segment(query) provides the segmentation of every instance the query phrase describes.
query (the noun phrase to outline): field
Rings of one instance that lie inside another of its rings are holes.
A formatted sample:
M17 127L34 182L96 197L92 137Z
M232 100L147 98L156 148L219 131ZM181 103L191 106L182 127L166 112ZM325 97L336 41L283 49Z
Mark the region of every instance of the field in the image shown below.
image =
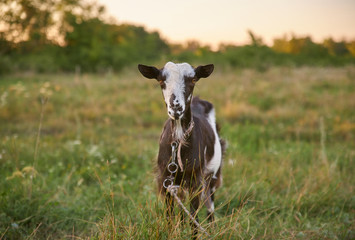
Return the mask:
M154 170L160 132L167 115L159 86L156 81L143 79L134 68L118 74L88 75L39 75L23 74L1 77L0 85L0 239L190 239L189 224L183 224L176 219L174 228L170 228L165 221L163 203L156 193ZM211 234L210 239L355 239L355 199L354 194L355 178L355 66L338 68L272 68L264 72L252 70L217 70L209 78L199 80L194 93L214 103L223 138L230 143L223 164L224 185L216 192L216 224L210 227L205 219L205 208L201 209L199 214L202 224Z

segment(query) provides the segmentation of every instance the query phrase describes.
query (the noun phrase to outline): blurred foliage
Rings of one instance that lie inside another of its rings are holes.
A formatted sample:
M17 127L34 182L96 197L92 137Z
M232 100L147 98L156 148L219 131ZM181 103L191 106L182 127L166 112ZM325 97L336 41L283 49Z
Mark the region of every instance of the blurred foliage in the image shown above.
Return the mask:
M42 72L71 72L75 71L92 72L118 71L127 66L141 62L153 64L168 59L195 63L199 62L213 62L222 66L245 68L255 68L264 72L269 66L342 66L355 63L355 40L349 42L343 41L337 42L330 38L321 43L314 43L310 36L298 37L293 35L275 39L271 47L265 45L261 37L249 30L250 44L242 46L221 44L217 50L211 50L210 46L203 46L197 41L189 41L184 44L170 44L160 36L158 32L148 32L144 27L127 24L118 24L106 15L105 7L94 2L89 2L82 0L3 0L0 4L0 27L0 74L23 71Z

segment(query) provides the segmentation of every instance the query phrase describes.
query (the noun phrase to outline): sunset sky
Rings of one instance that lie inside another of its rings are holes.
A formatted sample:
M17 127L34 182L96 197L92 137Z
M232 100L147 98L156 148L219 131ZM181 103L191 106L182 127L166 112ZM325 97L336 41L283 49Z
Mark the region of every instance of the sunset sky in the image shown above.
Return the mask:
M182 42L195 39L205 44L217 46L219 42L238 44L245 44L248 40L247 30L249 29L262 38L267 45L272 43L273 38L293 33L298 36L311 35L314 41L319 41L331 36L336 40L347 39L345 40L355 39L355 0L300 0L294 1L276 0L176 0L99 0L100 3L105 5L109 14L117 19L118 23L127 23L143 25L149 30L158 30L164 38L172 42Z

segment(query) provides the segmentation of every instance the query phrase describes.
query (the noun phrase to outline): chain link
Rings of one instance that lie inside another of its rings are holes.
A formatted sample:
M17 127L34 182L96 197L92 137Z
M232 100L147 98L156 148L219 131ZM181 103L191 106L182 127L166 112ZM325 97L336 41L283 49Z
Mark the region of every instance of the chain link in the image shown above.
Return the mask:
M164 188L168 189L169 187L173 186L174 182L174 178L173 174L177 172L178 168L178 166L176 163L176 155L178 146L178 142L175 141L171 143L172 151L172 156L171 163L168 164L167 169L170 174L164 181L163 184Z

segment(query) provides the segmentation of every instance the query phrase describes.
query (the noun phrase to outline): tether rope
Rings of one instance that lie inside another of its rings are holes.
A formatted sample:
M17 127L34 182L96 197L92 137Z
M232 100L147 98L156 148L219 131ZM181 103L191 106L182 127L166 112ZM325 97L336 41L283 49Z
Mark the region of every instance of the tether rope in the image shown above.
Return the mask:
M201 226L191 214L184 205L180 199L177 195L177 189L181 186L174 185L170 185L169 187L168 185L167 191L174 196L175 199L180 206L185 212L193 222L199 229L201 231L208 236L210 236L209 235L205 229Z

